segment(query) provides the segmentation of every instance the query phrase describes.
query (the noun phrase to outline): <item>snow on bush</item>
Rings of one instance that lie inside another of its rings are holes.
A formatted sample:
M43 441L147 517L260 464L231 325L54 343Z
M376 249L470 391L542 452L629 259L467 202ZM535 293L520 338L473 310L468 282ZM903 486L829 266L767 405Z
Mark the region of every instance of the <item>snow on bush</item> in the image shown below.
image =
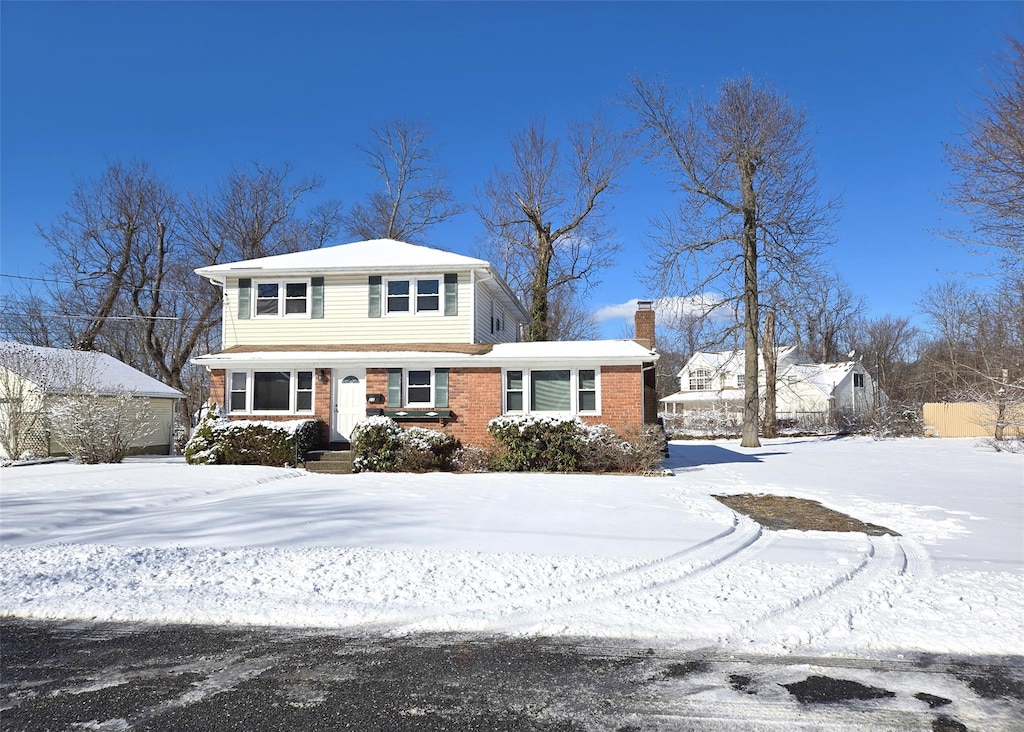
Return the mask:
M111 395L92 392L57 396L46 409L47 419L56 440L69 455L82 464L120 463L128 453L132 442L149 436L157 429L151 417L148 399L136 397L132 390L124 390Z
M226 464L280 466L293 464L311 450L319 447L322 437L322 424L317 420L292 420L280 422L270 421L240 420L229 421L223 417L217 409L209 409L206 413L187 444L184 451L187 463L197 465Z
M454 457L461 445L449 434L436 430L415 426L404 430L392 419L382 416L375 416L363 420L356 424L352 434L352 443L355 456L354 465L357 472L417 472L448 471L453 469Z

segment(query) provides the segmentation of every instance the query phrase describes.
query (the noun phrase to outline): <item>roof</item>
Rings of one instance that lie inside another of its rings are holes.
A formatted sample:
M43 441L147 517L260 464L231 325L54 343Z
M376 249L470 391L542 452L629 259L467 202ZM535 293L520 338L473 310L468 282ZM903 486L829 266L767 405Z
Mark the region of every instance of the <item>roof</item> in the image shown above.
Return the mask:
M704 391L681 391L659 399L660 402L669 403L690 403L743 402L746 393L741 389L730 389L732 390Z
M857 361L842 362L821 364L794 364L786 372L793 371L799 374L802 378L815 386L828 396L832 394L837 385L843 381L857 366ZM786 378L784 373L782 379Z
M124 390L129 390L142 397L179 399L185 397L181 392L107 354L93 351L79 351L26 345L10 341L0 341L0 349L21 351L35 354L50 367L57 369L53 381L49 386L51 391L63 392L85 383L102 394L110 394ZM15 366L11 369L30 381L34 381L32 374L19 371Z
M676 376L681 376L697 362L702 361L711 369L716 372L728 372L742 373L745 363L745 351L740 349L713 352L695 352ZM799 350L794 346L780 346L777 350L777 360L782 362ZM759 368L763 368L763 356L759 349L758 356Z
M340 364L356 364L374 367L431 364L481 368L486 367L583 364L595 366L640 365L658 360L659 354L631 340L598 340L594 341L565 341L483 344L402 344L321 346L317 345L271 346L237 346L215 354L210 354L193 359L194 363L211 368L241 367L259 364L269 366L287 367L301 365L316 367Z
M266 273L316 273L332 271L404 271L455 269L490 269L488 261L469 257L438 249L389 239L376 239L284 254L202 267L195 270L199 275L220 281L228 276Z

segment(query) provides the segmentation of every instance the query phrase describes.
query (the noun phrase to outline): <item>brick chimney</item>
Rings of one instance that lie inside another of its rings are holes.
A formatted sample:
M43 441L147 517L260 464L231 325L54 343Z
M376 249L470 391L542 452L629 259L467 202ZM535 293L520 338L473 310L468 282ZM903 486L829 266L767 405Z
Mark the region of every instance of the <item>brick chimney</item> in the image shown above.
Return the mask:
M655 314L653 301L647 300L640 300L637 305L637 309L634 316L635 330L635 336L634 340L640 344L650 349L655 348Z

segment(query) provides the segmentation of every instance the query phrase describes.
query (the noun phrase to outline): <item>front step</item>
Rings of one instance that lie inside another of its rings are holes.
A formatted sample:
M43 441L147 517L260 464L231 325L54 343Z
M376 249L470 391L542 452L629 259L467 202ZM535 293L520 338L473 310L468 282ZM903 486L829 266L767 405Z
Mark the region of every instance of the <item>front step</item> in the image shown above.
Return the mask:
M305 467L310 472L325 474L350 474L354 472L353 456L351 450L318 450L309 452L306 457Z

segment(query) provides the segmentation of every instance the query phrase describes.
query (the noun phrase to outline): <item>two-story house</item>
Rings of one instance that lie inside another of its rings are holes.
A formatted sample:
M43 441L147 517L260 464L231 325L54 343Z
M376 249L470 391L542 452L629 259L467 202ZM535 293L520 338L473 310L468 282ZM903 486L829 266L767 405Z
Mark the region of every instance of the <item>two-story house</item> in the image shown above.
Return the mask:
M783 421L836 425L844 418L861 419L887 400L885 394L876 388L873 378L860 361L815 364L797 347L785 346L777 350L776 385L776 419ZM690 414L713 408L737 415L742 415L745 390L745 357L742 349L717 352L696 352L678 373L681 390L661 400L662 410L669 415L675 415L677 422ZM759 394L764 398L766 383L763 355L759 354Z
M211 373L211 400L223 405L230 418L265 419L320 418L329 428L328 443L346 443L355 424L368 415L384 414L403 424L416 424L446 431L468 444L486 444L488 421L502 414L572 415L631 434L658 418L654 382L654 311L647 302L637 314L638 339L567 342L518 342L528 316L510 288L486 261L437 249L391 240L374 240L199 268L196 272L223 288L223 350L194 359Z

